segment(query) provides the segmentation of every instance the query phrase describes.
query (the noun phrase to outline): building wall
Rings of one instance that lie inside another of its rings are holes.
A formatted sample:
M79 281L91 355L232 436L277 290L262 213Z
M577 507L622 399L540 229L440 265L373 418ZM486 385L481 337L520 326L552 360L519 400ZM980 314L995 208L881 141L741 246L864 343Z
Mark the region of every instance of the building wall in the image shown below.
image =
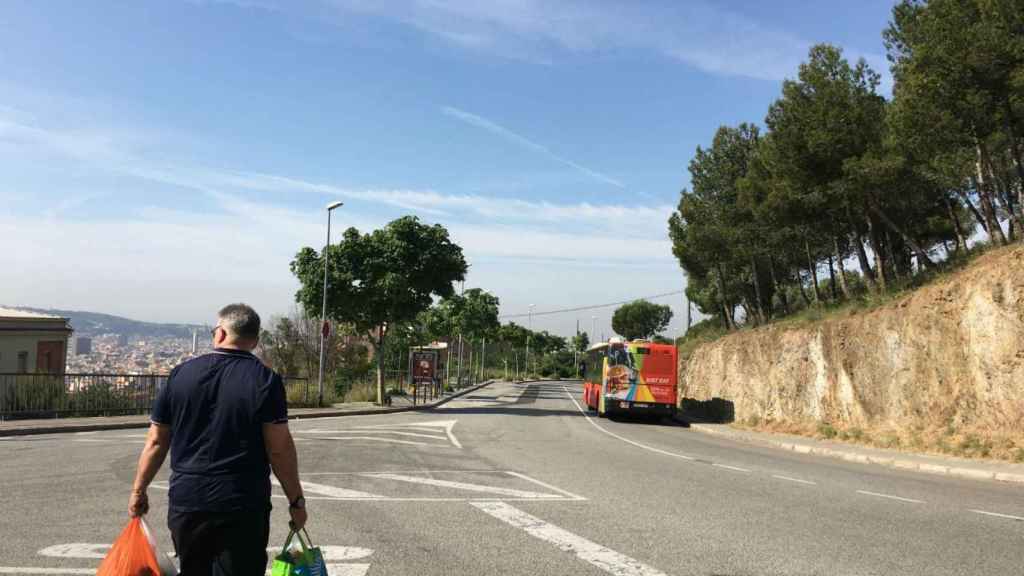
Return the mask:
M26 366L28 372L35 372L37 359L38 343L42 341L59 341L64 343L64 350L67 350L68 333L63 332L32 331L34 332L6 332L0 333L0 373L13 373L18 372L18 356L20 352L28 352ZM64 362L62 357L61 364L61 371L63 371Z

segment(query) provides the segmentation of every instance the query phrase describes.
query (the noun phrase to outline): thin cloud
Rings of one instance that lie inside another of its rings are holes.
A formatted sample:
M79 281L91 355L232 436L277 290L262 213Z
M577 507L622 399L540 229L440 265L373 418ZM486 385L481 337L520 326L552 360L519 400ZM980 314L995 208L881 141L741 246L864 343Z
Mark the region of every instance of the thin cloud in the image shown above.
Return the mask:
M393 0L334 0L329 3L344 11L394 20L461 48L492 53L503 57L547 63L564 53L592 53L621 48L650 50L681 61L710 74L776 81L795 74L811 43L790 33L762 23L709 1L692 0L662 3L617 2L517 0L488 1L470 0L447 0L443 2L404 2Z
M625 185L620 181L602 173L579 164L556 154L545 146L516 133L492 121L475 114L450 106L446 106L441 109L443 114L450 116L472 126L482 129L519 145L525 148L533 150L602 182L624 189Z

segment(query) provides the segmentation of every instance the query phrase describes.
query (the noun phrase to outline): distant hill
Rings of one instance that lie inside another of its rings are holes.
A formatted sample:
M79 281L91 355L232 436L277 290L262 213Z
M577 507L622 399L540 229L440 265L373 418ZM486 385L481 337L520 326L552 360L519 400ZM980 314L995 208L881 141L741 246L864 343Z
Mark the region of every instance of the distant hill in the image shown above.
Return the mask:
M170 337L191 338L193 328L201 332L209 328L201 325L156 323L144 322L107 314L91 312L54 309L43 309L24 307L13 307L18 309L64 317L68 319L76 335L96 335L108 333L122 334L129 337L147 338L162 337Z

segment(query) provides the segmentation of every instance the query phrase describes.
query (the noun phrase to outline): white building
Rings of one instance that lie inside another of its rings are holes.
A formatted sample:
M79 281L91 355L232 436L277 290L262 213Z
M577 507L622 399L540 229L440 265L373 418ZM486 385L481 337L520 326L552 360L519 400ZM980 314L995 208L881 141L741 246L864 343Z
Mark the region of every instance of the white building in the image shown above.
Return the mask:
M18 310L0 308L0 373L64 373L69 340L72 330L66 318Z

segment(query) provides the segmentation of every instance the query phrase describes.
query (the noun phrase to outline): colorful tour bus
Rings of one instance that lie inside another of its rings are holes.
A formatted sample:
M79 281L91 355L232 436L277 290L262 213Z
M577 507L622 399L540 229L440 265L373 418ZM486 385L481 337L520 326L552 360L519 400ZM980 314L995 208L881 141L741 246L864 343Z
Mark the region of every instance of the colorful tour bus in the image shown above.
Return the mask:
M645 414L667 416L675 413L677 401L677 347L671 344L657 344L644 341L613 341L596 344L587 351L583 361L584 385L584 403L602 417L611 414Z

